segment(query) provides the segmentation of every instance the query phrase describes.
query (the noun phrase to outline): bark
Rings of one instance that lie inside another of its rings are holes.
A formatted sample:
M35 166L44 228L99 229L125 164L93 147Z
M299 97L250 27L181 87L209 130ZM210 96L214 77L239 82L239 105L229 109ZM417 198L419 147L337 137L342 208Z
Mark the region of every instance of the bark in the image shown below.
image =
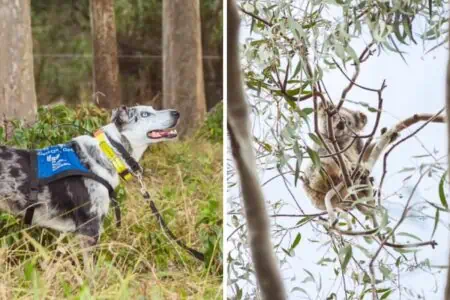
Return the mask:
M204 120L206 112L206 106L203 71L201 35L199 0L165 0L163 3L163 108L177 109L181 113L180 123L177 128L180 136L186 136L193 132L197 125Z
M446 112L447 120L449 120L450 116L450 52L447 64L446 85L446 100L445 98L446 106ZM450 272L448 268L447 271L447 279L445 291L445 299L450 299ZM447 148L449 164L450 167L450 121L447 121L447 129L448 149ZM450 264L450 252L449 254L449 266ZM448 45L449 46L450 45L450 41L449 40ZM449 24L449 31L450 29L450 22ZM449 179L450 177L450 171L449 173Z
M0 40L2 44L0 48L0 120L18 118L28 121L32 121L36 118L37 106L33 69L33 58L30 7L30 0L0 0Z
M98 106L110 109L118 107L121 103L121 97L118 62L117 51L117 45L116 30L114 10L114 0L91 0L91 25L93 41L93 47L94 55L93 68L94 88L95 98Z
M261 290L262 298L266 300L282 300L287 299L282 279L271 240L269 219L265 205L265 201L256 171L255 155L253 151L252 138L250 131L249 109L242 86L242 79L239 55L239 18L235 0L228 0L228 15L227 32L228 36L227 47L228 64L227 79L228 114L227 119L232 151L240 179L240 184L245 210L248 228L252 260L255 267L256 277Z

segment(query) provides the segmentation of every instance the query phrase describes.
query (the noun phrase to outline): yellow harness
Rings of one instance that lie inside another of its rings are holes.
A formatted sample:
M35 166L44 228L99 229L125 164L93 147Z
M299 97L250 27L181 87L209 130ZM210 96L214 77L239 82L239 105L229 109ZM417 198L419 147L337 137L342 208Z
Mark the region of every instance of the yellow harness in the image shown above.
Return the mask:
M126 181L130 181L133 177L132 173L131 173L126 165L123 161L108 144L106 135L105 134L102 130L98 130L94 133L94 137L99 141L99 145L101 149L115 168L118 174Z

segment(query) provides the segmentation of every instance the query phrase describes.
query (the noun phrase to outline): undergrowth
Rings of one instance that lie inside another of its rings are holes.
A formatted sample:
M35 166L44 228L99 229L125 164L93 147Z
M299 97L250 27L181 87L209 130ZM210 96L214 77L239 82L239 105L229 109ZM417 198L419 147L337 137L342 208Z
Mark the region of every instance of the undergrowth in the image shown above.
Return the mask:
M5 213L0 213L0 299L201 299L222 299L222 149L222 110L217 109L193 138L185 140L151 146L141 161L145 171L145 182L152 197L172 231L188 245L205 253L207 263L201 263L193 258L168 238L160 228L147 203L141 196L138 185L134 180L119 190L122 213L122 227L116 228L112 211L104 222L104 229L99 243L91 253L95 258L95 266L91 272L85 272L78 240L71 234L63 234L43 228L28 228L22 225L22 220ZM81 106L74 110L59 105L51 108L40 108L38 121L29 126L19 121L9 121L7 126L0 127L0 143L16 147L32 149L69 141L72 137L90 132L107 123L108 114L102 110L89 106Z

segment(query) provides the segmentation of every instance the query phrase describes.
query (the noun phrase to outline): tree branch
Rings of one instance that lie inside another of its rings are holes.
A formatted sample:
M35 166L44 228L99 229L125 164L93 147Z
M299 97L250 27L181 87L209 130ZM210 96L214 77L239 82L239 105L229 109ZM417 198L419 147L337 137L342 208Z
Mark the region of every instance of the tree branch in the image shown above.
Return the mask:
M375 276L374 263L379 254L380 254L381 250L387 242L393 235L395 232L405 219L406 217L409 205L416 190L423 178L427 173L428 172L423 172L420 177L419 179L413 188L409 197L406 203L402 214L398 222L397 223L382 242L381 243L371 260L369 264L369 269L371 274L372 294L374 300L377 299L376 286L376 280Z
M444 110L444 108L434 115L426 114L416 114L411 117L404 120L396 125L390 130L384 134L383 134L382 138L372 152L370 159L367 165L371 168L368 170L371 170L383 151L388 145L394 135L420 121L426 121L421 126L411 133L397 142L384 154L383 163L383 167L382 176L380 182L378 194L378 201L380 205L381 199L381 193L384 181L387 171L387 160L389 155L396 147L410 138L414 136L421 130L426 127L429 123L433 122L438 123L442 123L446 122L445 116L441 115Z

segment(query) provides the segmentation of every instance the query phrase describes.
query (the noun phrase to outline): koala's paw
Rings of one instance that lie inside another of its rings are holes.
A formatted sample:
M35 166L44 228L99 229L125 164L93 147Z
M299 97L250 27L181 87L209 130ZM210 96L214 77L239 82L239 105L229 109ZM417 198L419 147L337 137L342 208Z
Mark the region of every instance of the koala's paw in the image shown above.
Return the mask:
M370 176L370 171L362 167L359 167L357 170L356 175L355 173L355 178L359 178L361 182L367 182L367 180L371 180L371 177L373 180L373 177ZM356 172L355 171L355 167L352 167L352 173Z
M397 141L397 138L401 135L397 132L394 132L391 137L390 142L391 143L393 143L396 139Z

